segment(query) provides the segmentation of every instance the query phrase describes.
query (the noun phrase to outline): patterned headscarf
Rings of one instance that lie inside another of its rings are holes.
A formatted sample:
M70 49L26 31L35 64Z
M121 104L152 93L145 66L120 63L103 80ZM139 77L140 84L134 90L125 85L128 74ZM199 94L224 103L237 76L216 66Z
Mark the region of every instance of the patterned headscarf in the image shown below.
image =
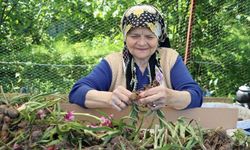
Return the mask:
M158 10L154 7L150 5L136 5L126 10L121 21L121 28L123 33L124 39L125 40L127 35L128 32L132 29L138 27L146 27L148 28L157 36L159 43L158 42L159 47L170 47L170 43L166 33L166 28L163 17L162 16ZM135 63L133 57L130 53L127 47L126 42L124 41L123 57L124 61L126 75L127 83L126 82L127 87L130 91L134 91L136 90L137 82ZM160 79L157 77L162 76L162 71L160 65L160 59L159 54L157 49L156 52L150 57L148 67L149 75L149 79L150 83L155 79Z
M121 21L121 27L123 32L124 38L125 39L127 34L130 29L137 27L147 27L158 37L159 41L159 47L170 47L170 43L166 33L166 28L163 17L162 16L158 10L154 7L150 5L137 5L130 8L125 12Z

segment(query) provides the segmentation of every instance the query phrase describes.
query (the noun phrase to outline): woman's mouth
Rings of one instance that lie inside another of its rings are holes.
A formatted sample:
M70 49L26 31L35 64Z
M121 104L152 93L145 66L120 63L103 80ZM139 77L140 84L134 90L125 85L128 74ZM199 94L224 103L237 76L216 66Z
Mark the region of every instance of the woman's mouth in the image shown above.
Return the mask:
M146 48L136 48L141 51L145 51L149 49Z

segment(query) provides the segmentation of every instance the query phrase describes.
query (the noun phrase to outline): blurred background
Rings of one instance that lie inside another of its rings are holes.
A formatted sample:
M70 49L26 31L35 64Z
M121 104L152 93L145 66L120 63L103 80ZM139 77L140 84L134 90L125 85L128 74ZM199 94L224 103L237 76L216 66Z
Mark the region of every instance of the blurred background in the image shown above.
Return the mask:
M192 75L204 90L204 96L221 97L226 97L233 98L239 86L244 84L250 82L250 0L200 0L195 2L192 9L190 0L167 0L163 1L157 0L120 0L116 1L110 0L66 0L68 1L54 0L49 1L43 0L0 0L0 83L5 93L33 93L57 91L67 94L76 80L88 74L93 67L99 62L102 57L109 53L116 51L121 51L123 47L123 40L120 29L120 22L123 12L131 5L142 3L151 4L155 6L163 13L167 26L167 32L171 42L171 47L177 50L184 58L185 54L187 39L188 27L192 29L189 40L189 52L187 56L187 65ZM193 23L189 24L190 11L193 10Z

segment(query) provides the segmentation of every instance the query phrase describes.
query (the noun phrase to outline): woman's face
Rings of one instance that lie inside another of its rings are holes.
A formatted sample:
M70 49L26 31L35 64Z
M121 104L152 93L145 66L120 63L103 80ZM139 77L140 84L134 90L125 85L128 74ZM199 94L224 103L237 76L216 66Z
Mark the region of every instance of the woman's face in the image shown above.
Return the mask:
M135 28L130 30L127 35L126 40L127 47L129 51L133 56L135 59L136 60L143 60L141 61L149 60L150 56L155 52L158 45L158 39L155 34L145 27L141 28Z

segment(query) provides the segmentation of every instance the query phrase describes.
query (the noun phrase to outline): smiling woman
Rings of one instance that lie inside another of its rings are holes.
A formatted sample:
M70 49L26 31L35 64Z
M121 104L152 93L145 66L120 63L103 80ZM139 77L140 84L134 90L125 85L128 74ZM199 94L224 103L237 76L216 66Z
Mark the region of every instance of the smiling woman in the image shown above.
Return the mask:
M126 41L127 47L131 55L133 55L136 64L137 63L141 68L140 68L142 71L143 73L148 63L148 61L151 55L156 51L158 44L158 40L156 36L150 29L143 27L141 28L135 28L130 30L127 36Z
M137 93L137 104L147 106L154 110L167 106L176 109L183 109L187 108L200 107L202 103L202 91L198 84L194 81L187 68L184 64L180 55L175 50L171 49L169 39L166 33L166 27L162 16L156 8L150 5L136 5L128 9L124 14L121 21L121 27L124 38L124 46L122 52L118 52L110 54L103 59L93 70L88 76L82 78L75 83L69 95L69 99L71 103L74 103L86 108L113 108L119 111L134 103L132 98L134 93ZM157 85L147 89L146 89L146 85Z

